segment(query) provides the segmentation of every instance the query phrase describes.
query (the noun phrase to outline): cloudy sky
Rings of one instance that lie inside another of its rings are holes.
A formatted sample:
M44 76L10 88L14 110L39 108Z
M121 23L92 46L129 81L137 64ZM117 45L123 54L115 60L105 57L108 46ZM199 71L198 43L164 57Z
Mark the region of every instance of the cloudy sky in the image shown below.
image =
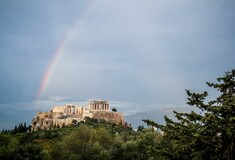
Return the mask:
M22 122L30 122L36 112L48 110L54 105L69 103L86 104L89 99L101 99L110 100L111 104L126 115L147 110L153 110L157 108L186 106L186 99L185 88L197 92L207 90L205 82L210 81L214 82L217 77L223 75L225 71L229 71L235 67L235 4L234 0L138 0L49 0L45 1L37 0L0 0L0 7L0 128L13 128L15 124Z

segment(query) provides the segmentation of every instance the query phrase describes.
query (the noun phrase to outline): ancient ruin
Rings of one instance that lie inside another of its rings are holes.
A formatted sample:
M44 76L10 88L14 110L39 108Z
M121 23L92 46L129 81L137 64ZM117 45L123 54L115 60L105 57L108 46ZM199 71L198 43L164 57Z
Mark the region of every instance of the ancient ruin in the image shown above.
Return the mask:
M87 118L93 118L98 120L98 121L102 120L113 123L115 122L119 124L125 125L126 124L124 119L122 113L118 112L114 112L110 111L110 105L109 101L99 100L92 100L86 106L82 106L70 104L67 104L63 106L54 106L51 110L50 112L38 112L32 121L32 127L34 130L41 129L48 129L54 127L59 127L71 125L76 124L82 121L85 121L87 116Z

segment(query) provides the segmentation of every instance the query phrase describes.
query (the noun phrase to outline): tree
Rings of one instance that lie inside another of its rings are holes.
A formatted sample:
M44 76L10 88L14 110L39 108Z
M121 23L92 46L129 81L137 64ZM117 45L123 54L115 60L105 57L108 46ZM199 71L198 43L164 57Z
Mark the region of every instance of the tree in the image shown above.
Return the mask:
M207 82L208 86L216 89L221 94L213 101L205 102L208 96L208 92L199 93L195 93L185 90L188 96L188 100L187 105L194 106L202 110L202 113L200 114L193 111L190 113L179 113L174 111L177 121L174 121L165 116L166 125L160 125L148 120L144 120L147 122L155 126L160 128L164 133L164 138L170 140L172 145L171 145L173 150L171 155L171 159L225 159L230 160L235 159L235 70L230 72L226 72L224 76L217 78L217 83L211 83Z
M150 129L146 129L141 132L139 132L134 134L130 134L126 132L121 133L114 142L114 147L111 154L111 159L118 160L128 160L132 159L139 160L152 160L165 159L164 157L160 155L158 151L161 146L162 140L162 136L156 132L152 132L152 130Z
M141 131L145 128L144 127L143 125L139 125L137 129L137 131Z
M89 126L81 125L75 130L69 134L69 135L62 139L61 146L57 149L60 149L61 154L59 157L55 157L57 160L60 156L61 159L97 159L95 160L104 159L108 159L109 155L109 151L113 142L111 138L112 138L108 131L104 128L98 128L94 129L94 128ZM58 150L53 151L58 154Z
M18 140L14 137L13 136L8 134L0 133L0 159L9 160L7 159L12 160L17 159L18 146L19 144Z
M17 132L17 126L15 124L14 133L15 135Z
M112 109L113 112L117 112L117 109L116 108L112 108Z

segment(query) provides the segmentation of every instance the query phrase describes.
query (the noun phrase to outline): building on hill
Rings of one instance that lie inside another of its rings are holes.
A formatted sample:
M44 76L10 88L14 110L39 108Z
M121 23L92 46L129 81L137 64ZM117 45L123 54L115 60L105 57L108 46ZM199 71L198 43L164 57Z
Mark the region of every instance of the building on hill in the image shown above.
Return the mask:
M92 118L92 113L98 111L110 111L110 106L109 101L99 100L91 100L87 106L79 106L71 104L67 104L63 106L54 106L51 111L54 114L59 114L70 115L74 114L77 115L81 115L84 119L84 117L88 117Z
M110 111L110 108L109 101L97 100L92 100L94 101L90 101L89 106L90 111Z
M51 112L56 113L61 113L69 115L70 114L82 114L83 112L83 108L85 107L69 104L67 104L63 106L54 106L51 111Z
M111 112L110 110L110 106L109 101L99 100L92 100L85 106L80 106L71 104L67 104L63 106L54 106L51 110L50 112L38 112L35 116L32 121L32 126L33 130L42 129L47 129L55 127L60 127L78 123L85 120L86 117L93 118L98 120L103 120L112 123L126 125L126 123L123 117L122 113L116 112Z

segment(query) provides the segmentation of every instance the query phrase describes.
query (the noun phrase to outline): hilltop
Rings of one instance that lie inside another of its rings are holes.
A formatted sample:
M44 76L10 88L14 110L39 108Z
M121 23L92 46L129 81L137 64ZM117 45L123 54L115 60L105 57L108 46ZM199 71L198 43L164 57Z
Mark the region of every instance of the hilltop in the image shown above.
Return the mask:
M80 106L71 104L67 104L63 106L56 106L52 107L51 111L47 112L37 112L32 121L32 130L45 129L47 130L53 128L61 128L65 126L75 125L79 123L80 122L84 122L91 118L97 120L98 122L101 121L112 123L120 124L124 126L128 126L124 119L123 114L119 112L114 112L110 111L110 105L108 101L98 100L94 100L89 102L87 106Z

